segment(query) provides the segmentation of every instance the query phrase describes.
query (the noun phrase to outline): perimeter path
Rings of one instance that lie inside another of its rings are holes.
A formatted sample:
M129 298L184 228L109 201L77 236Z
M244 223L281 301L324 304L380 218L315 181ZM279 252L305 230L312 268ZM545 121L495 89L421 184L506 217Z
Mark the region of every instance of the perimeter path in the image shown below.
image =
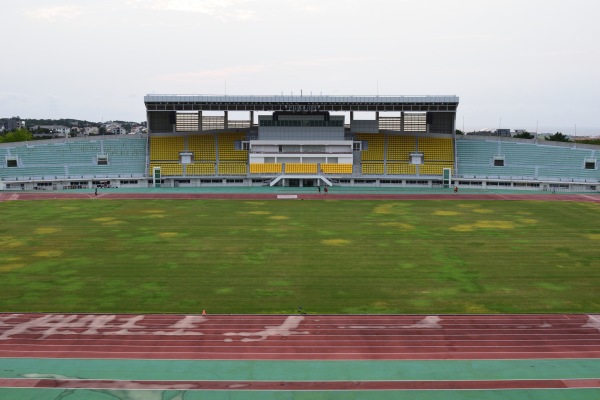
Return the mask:
M492 315L470 316L447 315L335 316L310 315L110 315L64 314L0 314L0 398L21 399L52 398L85 399L93 390L95 398L142 399L202 399L210 392L210 398L259 399L308 399L317 392L324 398L394 399L410 394L410 399L559 399L600 399L600 315Z
M88 199L92 200L105 199L226 199L253 200L378 200L472 200L476 201L489 200L518 200L591 202L600 203L600 195L594 194L559 194L555 195L549 194L525 193L521 194L509 193L471 193L451 194L429 193L330 193L326 195L287 192L283 193L256 193L244 192L242 187L239 193L216 193L152 192L119 192L115 191L99 193L96 197L93 193L61 191L35 192L0 192L0 201L23 200L47 200Z

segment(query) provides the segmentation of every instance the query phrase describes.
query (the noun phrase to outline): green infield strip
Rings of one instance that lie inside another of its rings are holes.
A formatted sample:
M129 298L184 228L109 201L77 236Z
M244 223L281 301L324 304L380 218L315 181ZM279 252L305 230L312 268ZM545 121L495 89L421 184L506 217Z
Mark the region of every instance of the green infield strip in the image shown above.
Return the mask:
M39 375L58 375L73 379L138 380L192 380L257 381L373 381L396 380L496 380L542 379L590 379L599 378L600 359L513 360L438 360L416 361L242 361L172 360L54 359L2 358L0 362L0 378L18 378L35 377Z
M60 399L65 397L69 400L103 400L107 399L138 400L249 400L355 400L503 400L521 400L525 399L534 400L595 400L600 398L600 389L546 389L524 390L465 390L393 391L187 391L180 393L173 391L149 391L145 390L131 391L118 391L118 393L110 393L95 392L91 390L71 390L67 392L63 389L0 389L0 398L14 400L37 400Z

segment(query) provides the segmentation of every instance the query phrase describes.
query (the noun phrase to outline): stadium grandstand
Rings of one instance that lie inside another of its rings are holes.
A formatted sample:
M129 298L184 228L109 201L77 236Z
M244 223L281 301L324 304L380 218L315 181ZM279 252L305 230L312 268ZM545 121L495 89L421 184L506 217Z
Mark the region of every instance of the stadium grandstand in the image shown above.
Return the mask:
M50 190L104 186L141 188L146 187L261 186L313 187L318 185L364 187L460 187L506 189L580 191L598 191L600 176L597 161L599 146L497 137L456 136L455 131L458 96L225 96L199 95L152 95L144 96L148 131L145 135L102 136L0 144L0 190Z
M402 184L402 178L419 177L433 183L441 180L445 168L449 182L454 162L453 134L458 97L454 96L393 96L389 97L309 96L203 96L149 95L145 97L150 145L150 160L149 173L154 185L179 186L196 186L215 183L251 186L258 185L308 187L320 185L362 185L389 183ZM243 120L230 119L230 112L246 116ZM355 113L368 114L370 119L355 119Z

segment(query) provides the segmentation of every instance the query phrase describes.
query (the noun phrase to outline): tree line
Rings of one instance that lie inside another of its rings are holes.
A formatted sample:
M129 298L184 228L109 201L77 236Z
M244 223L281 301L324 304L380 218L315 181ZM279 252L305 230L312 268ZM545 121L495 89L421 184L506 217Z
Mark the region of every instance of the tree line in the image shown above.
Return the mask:
M18 142L29 141L33 140L33 136L31 132L30 132L25 128L20 128L15 130L7 132L1 135L0 136L0 143Z

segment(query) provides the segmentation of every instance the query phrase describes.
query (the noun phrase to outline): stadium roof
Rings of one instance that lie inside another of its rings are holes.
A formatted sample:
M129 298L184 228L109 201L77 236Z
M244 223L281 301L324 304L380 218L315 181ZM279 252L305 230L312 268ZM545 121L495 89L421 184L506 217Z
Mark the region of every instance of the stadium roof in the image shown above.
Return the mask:
M455 112L459 101L459 97L446 95L432 96L282 96L261 96L257 95L247 96L239 95L235 96L199 95L148 94L144 98L147 111L273 111L290 109L310 109L324 111L405 111Z

